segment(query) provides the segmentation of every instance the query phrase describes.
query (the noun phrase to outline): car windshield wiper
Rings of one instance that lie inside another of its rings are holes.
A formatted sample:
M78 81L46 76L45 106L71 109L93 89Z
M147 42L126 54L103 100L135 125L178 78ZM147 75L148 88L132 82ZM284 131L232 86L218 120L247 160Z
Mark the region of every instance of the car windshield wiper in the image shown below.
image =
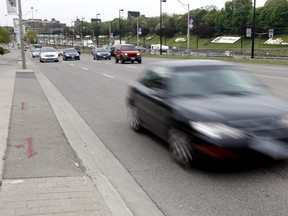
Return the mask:
M220 94L232 96L236 96L240 95L239 96L252 94L256 94L255 92L249 91L230 91L229 90L225 91L216 92L213 94Z
M206 95L196 94L182 94L178 96L182 97L203 97Z

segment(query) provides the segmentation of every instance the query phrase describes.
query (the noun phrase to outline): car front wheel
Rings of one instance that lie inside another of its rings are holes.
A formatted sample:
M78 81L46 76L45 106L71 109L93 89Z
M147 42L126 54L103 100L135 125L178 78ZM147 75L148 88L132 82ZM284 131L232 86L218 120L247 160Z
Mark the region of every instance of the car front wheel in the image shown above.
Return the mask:
M177 129L173 128L172 127L169 131L169 150L172 157L181 165L185 167L189 167L190 166L192 161L193 161L191 144L188 135L181 131Z

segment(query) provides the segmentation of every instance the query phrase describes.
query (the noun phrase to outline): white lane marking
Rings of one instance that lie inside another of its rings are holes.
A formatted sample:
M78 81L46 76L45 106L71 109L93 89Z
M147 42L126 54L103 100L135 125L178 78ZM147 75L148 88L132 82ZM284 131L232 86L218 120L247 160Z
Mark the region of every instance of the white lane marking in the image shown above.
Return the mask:
M280 79L288 79L288 77L280 77L267 75L255 74L252 75L263 77L269 78Z
M69 63L69 65L74 66L74 64Z
M106 75L108 74L104 74L102 75L110 78L114 78L114 76Z
M80 67L84 70L88 70L88 69L84 67Z
M138 67L132 66L128 66L126 67L136 69Z

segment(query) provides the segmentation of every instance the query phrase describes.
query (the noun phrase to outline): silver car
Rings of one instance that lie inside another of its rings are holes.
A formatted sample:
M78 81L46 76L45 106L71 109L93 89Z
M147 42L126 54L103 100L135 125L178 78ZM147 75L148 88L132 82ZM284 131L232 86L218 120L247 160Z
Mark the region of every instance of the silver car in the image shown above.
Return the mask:
M55 62L59 62L59 58L58 54L54 48L52 47L45 47L41 48L39 59L40 62L45 62L50 61Z
M36 48L32 50L32 56L33 58L38 57L39 57L40 53L41 48L40 50L40 48Z

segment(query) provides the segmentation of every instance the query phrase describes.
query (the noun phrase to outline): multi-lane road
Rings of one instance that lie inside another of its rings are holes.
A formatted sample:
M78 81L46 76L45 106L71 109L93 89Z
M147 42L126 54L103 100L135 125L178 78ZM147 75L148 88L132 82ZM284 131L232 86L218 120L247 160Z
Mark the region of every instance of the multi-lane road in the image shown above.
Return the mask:
M60 57L60 63L40 63L37 58L31 60L47 77L70 103L112 153L124 166L130 174L164 214L168 216L186 216L199 215L203 216L226 215L240 216L247 215L274 215L281 216L288 215L288 162L284 162L253 167L244 166L233 169L220 169L216 167L212 169L201 169L197 168L183 169L172 160L169 154L165 143L147 132L138 135L129 128L126 117L126 103L125 99L129 82L135 79L148 63L162 60L153 58L143 58L143 64L116 64L114 60L94 61L92 55L83 54L80 61L62 61ZM240 64L264 82L271 90L275 94L288 100L288 73L287 66Z

